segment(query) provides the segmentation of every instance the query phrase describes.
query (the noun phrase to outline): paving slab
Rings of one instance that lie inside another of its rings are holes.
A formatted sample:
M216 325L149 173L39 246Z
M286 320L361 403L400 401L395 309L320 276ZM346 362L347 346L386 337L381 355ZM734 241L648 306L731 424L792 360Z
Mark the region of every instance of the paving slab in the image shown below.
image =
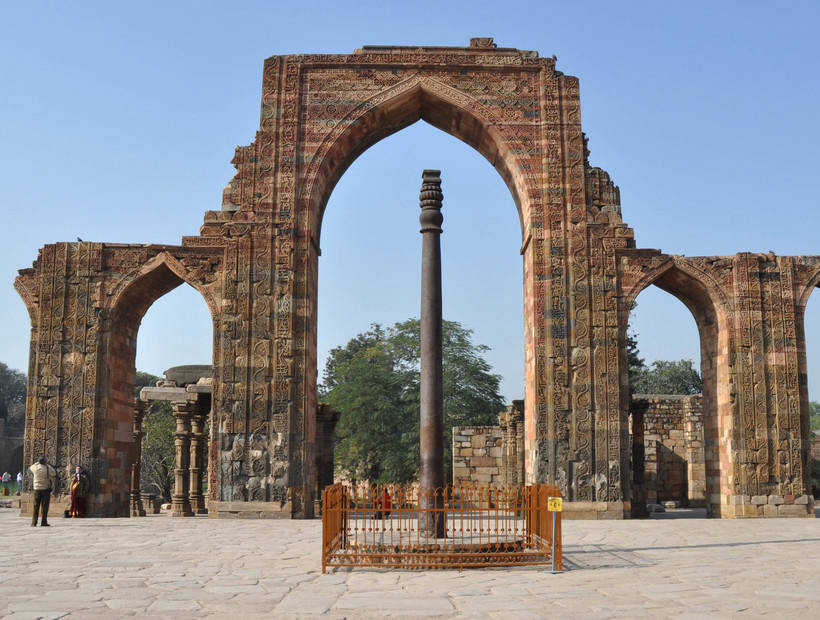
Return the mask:
M581 615L592 618L635 618L820 617L820 519L719 520L666 518L637 521L572 521L564 524L565 573L553 575L544 567L498 568L433 571L377 569L336 569L322 575L320 551L321 529L320 521L229 521L203 518L172 519L163 514L131 519L52 519L52 528L31 528L15 509L0 509L0 530L6 534L0 556L0 618L77 618L147 616L182 618L380 618L538 618Z

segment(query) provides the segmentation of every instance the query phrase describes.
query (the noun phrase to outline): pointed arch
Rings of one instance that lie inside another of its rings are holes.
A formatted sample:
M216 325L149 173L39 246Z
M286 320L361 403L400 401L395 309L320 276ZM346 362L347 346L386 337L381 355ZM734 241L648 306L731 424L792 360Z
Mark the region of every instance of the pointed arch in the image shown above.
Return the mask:
M209 337L215 343L217 319L215 293L204 286L197 274L197 266L202 267L208 259L202 255L179 252L183 259L173 256L168 249L148 248L158 253L121 276L104 305L104 312L109 320L109 327L104 333L101 344L107 364L101 370L98 411L102 415L98 422L102 431L102 445L109 455L110 471L114 472L106 482L119 498L126 498L119 504L127 509L127 500L130 483L128 475L138 452L132 429L135 408L136 358L137 337L140 325L147 311L158 299L184 283L190 284L205 299L214 327ZM121 260L131 259L133 265L134 254L145 253L145 248L125 247L114 250L123 252Z
M120 281L109 298L108 307L115 317L120 314L127 313L140 319L156 300L184 283L188 284L202 295L208 307L212 317L216 316L217 302L212 293L192 277L188 269L168 252L164 250L135 269Z
M731 439L734 425L733 416L734 409L733 396L728 391L718 396L718 386L730 386L730 370L727 352L731 303L727 293L716 279L705 268L682 256L672 256L667 260L650 270L625 292L623 309L628 313L639 293L649 286L654 285L678 298L691 312L698 328L701 354L701 375L703 383L703 401L706 472L706 492L707 510L711 516L719 516L721 510L719 497L732 494L734 479L732 466Z
M326 134L307 168L305 180L307 212L315 214L317 220L309 224L318 246L325 206L337 182L355 159L377 142L420 120L424 120L435 127L461 140L478 151L496 168L510 191L516 206L523 235L528 196L529 181L522 172L522 167L509 163L517 160L500 130L500 121L482 104L468 95L429 77L414 75L360 104L346 116L335 123L331 130Z
M818 268L809 279L807 283L797 297L797 306L801 317L803 316L810 297L815 288L820 287L820 268Z

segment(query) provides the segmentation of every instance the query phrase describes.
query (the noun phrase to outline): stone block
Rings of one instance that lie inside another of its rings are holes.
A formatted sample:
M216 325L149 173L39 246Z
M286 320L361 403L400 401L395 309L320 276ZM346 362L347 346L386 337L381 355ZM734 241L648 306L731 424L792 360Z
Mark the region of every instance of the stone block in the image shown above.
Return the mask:
M745 504L735 508L743 508L739 516L750 518L762 516L762 509L760 506L749 504Z
M778 506L778 517L808 517L810 514L806 505L784 505L786 504Z
M793 505L795 502L795 496L792 494L787 494L783 496L783 503L786 505Z
M768 496L762 495L755 495L751 497L751 503L754 505L763 505L768 503Z
M479 467L475 467L475 473L480 474L499 475L499 467L495 466L481 466Z
M751 499L749 495L732 495L729 499L729 504L737 506L737 505L741 505L750 503Z
M769 504L777 506L783 504L784 504L784 500L783 496L777 495L770 495L768 501Z
M763 517L778 517L778 507L772 504L768 504L763 506Z
M809 496L807 495L797 495L794 499L794 504L797 505L808 505L809 503Z

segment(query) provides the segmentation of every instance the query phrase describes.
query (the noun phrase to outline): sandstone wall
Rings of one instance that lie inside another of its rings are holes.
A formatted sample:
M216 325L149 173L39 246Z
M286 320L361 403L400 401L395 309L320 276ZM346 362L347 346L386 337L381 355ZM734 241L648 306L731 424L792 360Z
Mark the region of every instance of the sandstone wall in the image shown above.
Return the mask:
M677 395L634 395L632 403L632 415L642 416L643 421L644 457L644 483L646 487L646 499L649 504L675 500L680 506L699 507L705 505L705 494L706 490L704 448L702 395L689 396Z
M503 484L502 472L503 462L503 450L501 429L497 426L476 426L472 427L453 427L453 485L473 484L492 485Z
M517 400L504 411L498 414L499 426L453 427L453 485L469 484L488 485L515 485L524 483L524 401Z

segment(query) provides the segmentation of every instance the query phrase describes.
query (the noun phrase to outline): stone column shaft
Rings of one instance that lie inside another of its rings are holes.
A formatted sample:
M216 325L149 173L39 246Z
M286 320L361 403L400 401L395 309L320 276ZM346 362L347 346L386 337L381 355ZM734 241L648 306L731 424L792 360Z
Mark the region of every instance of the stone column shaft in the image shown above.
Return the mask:
M420 194L422 247L421 300L420 330L421 338L420 417L420 504L424 507L442 509L444 504L443 445L443 384L442 361L442 297L440 240L443 218L441 213L442 199L440 170L425 170ZM445 536L445 523L443 511L434 513L426 513L427 532L434 532L437 539Z
M182 517L193 516L189 495L190 491L190 474L191 414L186 403L172 403L176 421L175 444L176 452L175 485L172 497L172 517Z
M192 427L190 449L190 490L189 497L192 511L196 514L207 514L204 498L202 491L203 451L205 414L198 413L193 415L191 419Z

